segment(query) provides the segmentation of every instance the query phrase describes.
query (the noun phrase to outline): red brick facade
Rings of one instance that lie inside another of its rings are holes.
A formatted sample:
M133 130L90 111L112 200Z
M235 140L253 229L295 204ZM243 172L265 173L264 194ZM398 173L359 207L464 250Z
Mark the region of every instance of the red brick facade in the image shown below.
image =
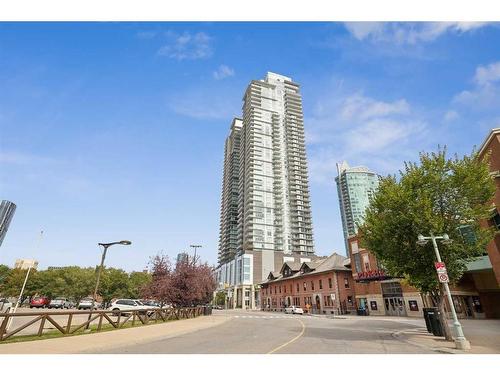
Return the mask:
M483 158L487 155L489 156L490 171L494 177L496 188L495 196L493 202L496 208L496 213L500 212L500 128L496 129L493 129L479 151L480 157ZM489 244L487 248L488 253L496 278L498 284L500 285L500 232L494 238ZM493 217L491 220L482 222L482 226L492 226L496 224Z
M321 267L321 262L311 265L311 261L300 264L300 270L297 265L290 267L286 262L283 266L280 273L271 274L267 281L261 284L261 292L262 309L270 311L281 311L287 306L300 306L305 312L321 314L345 314L355 310L355 299L353 278L349 269L336 269L332 267Z

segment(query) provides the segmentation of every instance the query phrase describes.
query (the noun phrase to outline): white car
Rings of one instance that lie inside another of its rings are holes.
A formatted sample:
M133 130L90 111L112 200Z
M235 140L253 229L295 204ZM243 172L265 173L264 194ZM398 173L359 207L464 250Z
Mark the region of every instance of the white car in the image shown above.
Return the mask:
M144 311L145 314L147 312L143 310L150 310L149 315L153 314L151 310L158 309L158 307L145 305L138 300L128 299L117 299L111 303L111 305L107 309L113 311L113 313L118 314L122 312L120 311L135 310Z
M8 313L11 311L13 304L10 302L5 298L0 298L0 313Z
M284 311L286 315L287 314L289 313L294 314L303 314L303 309L299 307L293 306L288 306L290 307L285 307Z
M97 310L101 308L101 304L95 301L95 302L90 298L85 298L81 300L78 305L78 310L82 310L91 309L93 302L93 309Z

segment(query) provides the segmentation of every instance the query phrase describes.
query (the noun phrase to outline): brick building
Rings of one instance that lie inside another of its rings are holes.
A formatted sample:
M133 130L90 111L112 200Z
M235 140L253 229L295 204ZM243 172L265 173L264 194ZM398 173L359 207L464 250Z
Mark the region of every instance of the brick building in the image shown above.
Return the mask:
M270 272L269 276L260 286L260 298L262 302L262 309L269 311L281 311L287 306L298 306L311 313L322 314L341 314L350 313L355 310L355 300L353 280L351 270L345 266L349 259L335 253L325 259L317 259L310 262L285 262L279 271Z
M491 215L490 219L482 222L483 227L494 227L497 231L496 235L492 241L487 246L487 255L470 265L469 265L471 276L480 295L487 317L496 318L500 318L500 128L496 128L491 130L479 150L479 158L489 157L490 172L496 184L496 192L492 204Z

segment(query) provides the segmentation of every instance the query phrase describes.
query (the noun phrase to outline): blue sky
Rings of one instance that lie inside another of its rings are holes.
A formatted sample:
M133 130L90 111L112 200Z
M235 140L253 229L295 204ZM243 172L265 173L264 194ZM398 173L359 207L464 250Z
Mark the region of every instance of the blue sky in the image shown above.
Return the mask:
M0 23L0 198L14 201L18 207L0 252L0 263L12 265L16 258L37 258L42 268L52 265L94 265L100 258L97 242L130 239L133 246L111 248L106 264L136 271L146 267L149 257L161 251L172 256L196 243L204 245L200 252L205 260L216 263L222 170L223 146L232 117L241 115L242 95L250 80L263 78L268 70L292 77L302 87L316 250L318 254L345 253L335 183L335 162L346 160L352 165L365 165L383 175L397 172L405 160L417 160L419 150L435 150L438 144L447 145L451 153L469 153L474 145L480 145L491 128L500 126L500 32L499 24L461 23L136 23ZM45 231L42 241L36 241L40 230Z

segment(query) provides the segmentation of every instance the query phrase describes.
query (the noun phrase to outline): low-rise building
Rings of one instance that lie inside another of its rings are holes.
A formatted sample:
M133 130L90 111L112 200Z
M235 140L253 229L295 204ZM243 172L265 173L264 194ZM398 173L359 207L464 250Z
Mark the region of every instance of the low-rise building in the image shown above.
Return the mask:
M405 280L393 277L387 274L373 253L366 249L360 247L359 238L355 236L351 236L348 241L356 299L356 307L370 315L383 315L419 317L423 315L422 308L434 306L430 296L424 296L415 288L407 284ZM475 280L481 278L480 274L487 266L484 257L468 264L468 270L462 277L457 285L449 285L458 318L493 318L490 306L482 303L483 299L481 293L476 286ZM446 300L445 310L450 311Z
M285 262L279 271L270 272L267 279L260 284L260 298L262 302L262 309L268 311L281 311L288 306L299 306L307 312L318 314L342 314L355 312L355 302L354 285L351 271L345 264L349 259L338 254L334 253L326 258L318 258L312 261L298 262Z

